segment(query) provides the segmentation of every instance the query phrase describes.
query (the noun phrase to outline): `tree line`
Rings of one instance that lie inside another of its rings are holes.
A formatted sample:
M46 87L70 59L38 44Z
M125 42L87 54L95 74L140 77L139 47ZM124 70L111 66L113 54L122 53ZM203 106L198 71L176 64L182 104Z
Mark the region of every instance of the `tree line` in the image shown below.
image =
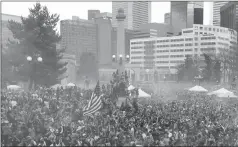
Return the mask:
M186 57L184 63L178 65L177 67L177 71L178 81L194 81L196 77L200 75L202 77L201 81L202 80L209 82L216 82L220 83L222 78L223 78L227 75L229 82L233 77L237 76L238 68L238 50L237 53L231 57L228 56L224 54L220 54L217 56L209 54L203 53L204 60L203 61L197 58L186 55Z

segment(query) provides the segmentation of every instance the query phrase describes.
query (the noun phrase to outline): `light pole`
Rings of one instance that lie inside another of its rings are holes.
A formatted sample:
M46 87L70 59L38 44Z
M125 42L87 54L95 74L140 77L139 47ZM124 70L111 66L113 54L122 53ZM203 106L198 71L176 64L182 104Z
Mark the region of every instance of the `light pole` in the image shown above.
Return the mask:
M43 61L42 57L38 56L33 57L29 56L28 55L27 60L30 64L30 70L29 81L29 85L28 89L31 90L33 83L34 85L34 90L36 87L36 80L35 82L36 78L35 80L36 76L35 78L36 74L36 65L37 63L41 63Z
M200 81L203 77L200 75L198 76L196 76L195 79L198 80L198 83L200 87Z
M112 61L116 63L118 63L119 68L118 66L119 73L125 72L124 71L124 64L125 62L129 62L130 58L129 54L128 56L127 54L126 57L123 61L123 55L121 54L120 53L119 58L118 60L116 55L112 55Z

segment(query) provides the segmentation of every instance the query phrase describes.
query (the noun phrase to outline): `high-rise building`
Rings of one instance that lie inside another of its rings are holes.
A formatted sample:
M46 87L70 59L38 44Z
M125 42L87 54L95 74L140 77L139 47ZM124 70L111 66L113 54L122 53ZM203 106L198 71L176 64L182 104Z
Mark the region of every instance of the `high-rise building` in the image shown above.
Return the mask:
M80 57L83 52L88 52L93 53L96 57L97 53L97 26L94 21L79 19L80 18L74 16L73 18L72 16L72 20L62 20L60 23L60 30L62 38L61 42L61 46L62 48L66 48L66 52L67 54L76 55L76 58L77 64L80 63Z
M213 25L216 26L220 26L220 8L226 4L227 3L229 2L227 1L214 1L213 4Z
M97 25L97 41L98 49L97 53L99 66L106 65L108 65L112 63L112 29L111 20L109 19L97 18L96 17L95 22Z
M141 26L139 25L150 23L151 21L151 2L142 2L144 1L139 2L133 1L135 2L112 2L112 23L113 27L117 27L117 22L116 17L118 9L121 8L123 9L126 16L125 20L124 21L124 25L125 29L131 29L129 30L137 29Z
M171 3L170 22L173 27L173 30L175 34L177 34L183 30L181 29L190 28L194 25L192 24L203 24L203 2L174 2L176 1L172 2Z
M96 18L95 17L99 14L100 14L100 10L88 10L88 20L92 20Z
M221 7L220 10L220 26L223 27L224 27L236 30L238 33L238 2L228 2L228 3Z
M165 13L164 16L164 23L169 24L170 24L170 13Z

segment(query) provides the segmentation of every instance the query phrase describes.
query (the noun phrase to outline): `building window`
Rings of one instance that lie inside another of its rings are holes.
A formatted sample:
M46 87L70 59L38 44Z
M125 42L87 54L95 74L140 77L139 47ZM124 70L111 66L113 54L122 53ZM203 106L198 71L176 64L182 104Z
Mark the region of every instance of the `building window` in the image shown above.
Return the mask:
M203 27L200 27L200 30L203 30Z
M209 28L209 32L210 31L213 29Z
M195 35L198 35L198 32L195 32Z

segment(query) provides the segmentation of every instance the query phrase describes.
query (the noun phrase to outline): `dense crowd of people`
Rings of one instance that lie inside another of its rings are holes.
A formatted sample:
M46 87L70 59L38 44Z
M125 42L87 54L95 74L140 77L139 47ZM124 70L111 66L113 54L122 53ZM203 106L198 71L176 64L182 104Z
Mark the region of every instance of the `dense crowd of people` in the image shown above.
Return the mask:
M138 104L137 99L131 97L127 103L123 103L120 107L115 106L110 96L110 86L104 86L101 91L107 96L103 100L105 108L98 112L93 117L81 116L80 110L88 101L92 92L91 90L83 90L76 87L67 89L59 88L57 90L44 88L41 88L33 92L20 92L3 89L1 100L2 133L1 142L1 146L96 146L167 146L192 146L196 145L203 146L238 146L238 103L233 103L225 104L205 95L198 94L183 93L182 96L188 99L166 102L151 100L147 103Z

